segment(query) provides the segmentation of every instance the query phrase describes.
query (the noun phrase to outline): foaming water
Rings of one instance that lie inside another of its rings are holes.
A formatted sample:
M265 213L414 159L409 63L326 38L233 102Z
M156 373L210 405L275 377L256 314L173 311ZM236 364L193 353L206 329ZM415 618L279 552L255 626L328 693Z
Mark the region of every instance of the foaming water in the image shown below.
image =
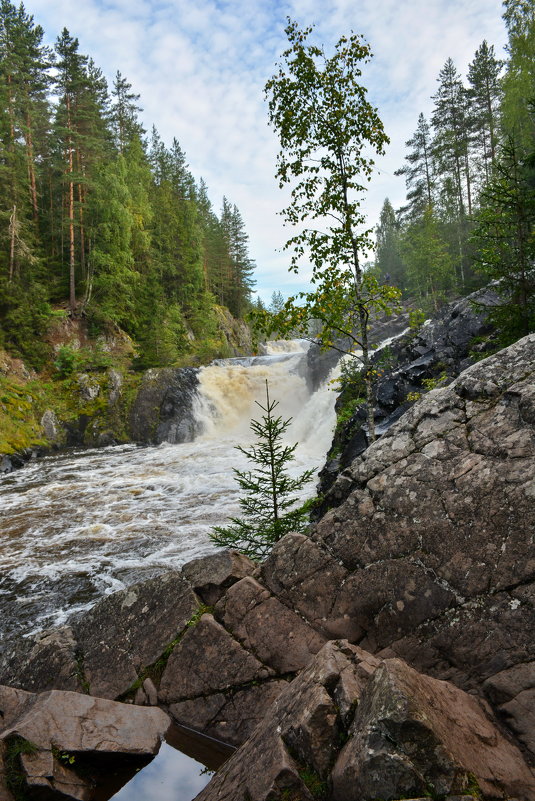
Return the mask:
M197 420L201 423L205 437L213 438L237 431L244 433L248 431L251 419L261 416L262 412L258 405L266 406L266 380L269 384L271 397L279 402L275 413L285 418L300 414L310 397L306 382L306 350L299 341L284 343L268 343L273 353L245 359L227 359L201 369L199 376L200 388L196 411ZM287 345L288 349L283 349L282 344Z
M295 474L309 468L320 470L332 438L335 393L326 385L310 397L305 379L306 345L299 343L269 344L273 352L246 360L225 360L201 370L196 415L203 432L193 443L141 448L132 445L92 450L80 450L45 458L0 479L0 635L20 631L28 632L64 622L70 613L89 607L99 597L213 551L208 535L212 527L239 513L239 495L232 468L245 469L251 466L235 446L251 442L250 420L263 414L255 402L265 403L265 383L268 378L271 398L280 402L275 413L294 419L287 433L288 442L300 442L290 471ZM303 495L314 494L313 481Z

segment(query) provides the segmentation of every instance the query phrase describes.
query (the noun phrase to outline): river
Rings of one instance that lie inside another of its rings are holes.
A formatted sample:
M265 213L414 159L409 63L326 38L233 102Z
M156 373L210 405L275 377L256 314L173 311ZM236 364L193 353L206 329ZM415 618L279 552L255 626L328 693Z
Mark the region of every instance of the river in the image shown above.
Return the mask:
M0 479L0 639L19 633L28 633L61 624L73 613L89 608L100 597L215 550L208 535L212 527L239 513L239 494L232 468L247 469L251 466L235 446L251 442L250 422L263 414L254 401L265 402L265 380L269 380L270 396L279 402L276 413L294 419L287 433L288 443L300 442L290 472L321 468L333 434L335 394L327 383L311 396L306 383L306 342L269 343L265 356L220 361L201 369L195 413L201 434L191 443L150 447L125 446L72 451L40 459ZM312 481L304 495L314 495L315 487Z

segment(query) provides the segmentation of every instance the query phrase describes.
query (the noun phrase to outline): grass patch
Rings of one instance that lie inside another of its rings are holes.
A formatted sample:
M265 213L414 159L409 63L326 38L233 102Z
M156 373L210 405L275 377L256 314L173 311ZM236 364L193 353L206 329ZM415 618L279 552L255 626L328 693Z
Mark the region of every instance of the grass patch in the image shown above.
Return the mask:
M317 773L312 770L307 768L299 770L299 776L313 797L319 801L321 801L327 797L327 783L321 779Z
M5 752L6 784L15 801L29 801L30 797L28 792L26 779L22 768L21 759L21 755L28 754L34 754L38 751L38 747L34 744L18 735L15 735L7 740L5 747Z

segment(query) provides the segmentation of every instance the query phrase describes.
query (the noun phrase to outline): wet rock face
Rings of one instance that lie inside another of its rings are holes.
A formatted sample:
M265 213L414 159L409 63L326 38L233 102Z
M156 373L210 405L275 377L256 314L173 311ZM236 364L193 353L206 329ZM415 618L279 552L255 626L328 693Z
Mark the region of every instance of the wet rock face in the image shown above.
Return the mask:
M178 443L192 441L197 432L192 406L196 394L198 383L197 370L193 368L162 368L148 370L144 375L142 384L130 412L130 430L132 438L136 441L147 444L159 444L163 442Z
M410 332L390 344L386 350L377 352L372 359L380 373L375 389L376 402L375 413L377 437L383 435L411 405L410 397L426 391L424 382L428 380L441 381L443 385L448 383L472 363L471 348L475 348L474 339L492 331L486 320L486 310L496 304L499 298L491 288L486 288L446 306L438 317L422 326L417 333ZM349 466L353 460L365 451L369 444L366 432L366 409L360 406L333 442L338 456L328 456L327 462L320 475L320 489L323 494L330 489L339 472ZM344 398L343 393L337 402L338 406L343 405ZM400 328L395 334L402 333Z

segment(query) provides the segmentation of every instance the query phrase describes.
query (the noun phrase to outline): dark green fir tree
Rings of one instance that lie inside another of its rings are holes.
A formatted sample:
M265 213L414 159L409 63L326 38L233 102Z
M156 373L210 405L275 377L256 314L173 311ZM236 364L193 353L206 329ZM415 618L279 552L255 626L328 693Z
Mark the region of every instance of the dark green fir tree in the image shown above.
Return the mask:
M231 524L225 527L214 527L209 539L219 546L238 550L255 560L260 560L267 556L274 544L286 534L292 531L304 531L308 522L308 504L300 505L296 494L314 475L314 470L308 470L293 479L287 472L288 464L293 461L297 443L293 445L284 445L282 439L291 422L291 418L284 420L273 413L279 402L270 399L268 384L266 380L266 405L256 402L264 413L260 421L253 420L250 427L257 437L256 443L249 449L237 447L255 466L251 471L234 470L237 481L243 492L240 502L242 517L231 518Z

